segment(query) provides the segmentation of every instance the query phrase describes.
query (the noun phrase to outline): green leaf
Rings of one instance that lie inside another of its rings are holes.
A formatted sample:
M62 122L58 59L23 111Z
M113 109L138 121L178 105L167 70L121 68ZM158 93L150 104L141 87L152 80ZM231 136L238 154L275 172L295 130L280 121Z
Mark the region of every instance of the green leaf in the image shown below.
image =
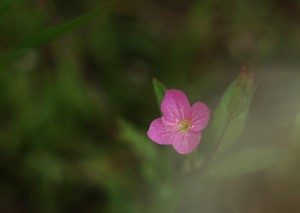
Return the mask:
M253 89L248 97L242 97L248 100L245 101L247 102L244 107L242 111L229 120L228 128L227 129L223 139L222 143L219 148L219 151L222 151L226 149L234 143L242 134L245 128L248 116L249 108L251 102L255 91L255 89Z
M213 117L211 123L213 134L212 133L214 141L216 141L218 140L225 125L228 115L227 107L235 90L237 84L237 80L236 80L232 82L226 90L221 99L220 103L218 107L215 111L213 115Z
M207 174L215 176L230 177L241 175L260 170L268 169L268 168L295 160L296 156L286 150L277 149L271 148L248 148L235 153L228 156L223 159L220 159L211 165L208 169Z
M163 99L165 93L167 89L161 82L154 78L153 79L153 85L155 94L157 99L157 103L158 103L160 109L160 107L161 103Z
M250 103L251 103L256 87L247 88L247 91L241 87L241 80L242 79L238 78L230 84L223 95L219 106L213 115L212 124L212 130L213 140L221 143L218 149L219 153L223 151L232 145L240 137L244 130L246 125ZM243 82L246 86L250 79L245 79L245 82Z
M120 135L120 139L121 139L127 143L138 156L142 159L149 161L154 161L158 158L156 154L157 152L153 143L148 139L147 138L145 133L143 131L143 133L130 123L127 121L123 120L119 120Z
M161 159L158 155L158 151L154 143L147 139L146 134L137 129L137 128L127 121L123 120L119 120L120 139L124 142L133 150L135 155L139 158L140 163L142 164L141 168L141 172L149 182L154 183L159 183L161 180L169 170L168 166L166 164L169 162L167 158L162 164L160 160Z
M39 46L60 37L66 33L71 31L80 26L84 24L91 19L98 15L102 10L102 8L101 8L82 16L60 25L52 27L44 32L41 33L28 39L23 43L5 55L0 58L0 63L6 63L15 58L21 55L27 51L31 49Z

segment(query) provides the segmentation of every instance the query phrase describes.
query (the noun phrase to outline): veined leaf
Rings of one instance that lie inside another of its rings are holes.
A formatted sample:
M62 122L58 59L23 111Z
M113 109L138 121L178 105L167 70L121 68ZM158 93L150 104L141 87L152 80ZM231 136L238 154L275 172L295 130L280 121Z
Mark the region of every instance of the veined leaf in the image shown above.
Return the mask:
M296 156L287 150L276 149L272 148L248 148L235 153L228 156L223 159L220 159L214 163L210 165L208 169L207 174L215 176L222 176L231 177L241 175L260 170L268 169L268 168L295 160Z
M154 78L153 79L153 86L155 94L157 99L157 103L158 103L160 109L160 107L161 103L163 99L165 93L167 89L161 82Z

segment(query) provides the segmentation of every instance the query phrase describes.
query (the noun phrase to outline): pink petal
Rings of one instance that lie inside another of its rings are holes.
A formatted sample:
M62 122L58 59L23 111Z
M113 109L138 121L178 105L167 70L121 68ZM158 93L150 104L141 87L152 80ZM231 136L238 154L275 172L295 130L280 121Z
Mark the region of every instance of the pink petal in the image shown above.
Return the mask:
M196 148L199 143L201 139L201 132L190 131L186 133L183 133L177 137L174 137L172 143L173 146L176 151L181 154L186 154L190 153Z
M185 94L179 90L173 89L169 90L167 90L161 105L161 110L165 120L176 122L179 120L185 119L188 115L190 111L190 105L188 100Z
M192 126L191 130L194 131L200 131L206 127L209 121L210 117L210 111L209 109L204 103L200 102L196 102L196 103L192 105L189 117L189 120L191 120Z
M151 124L150 125L149 129L147 133L149 138L155 142L159 144L166 145L171 144L170 135L171 132L167 130L163 123L163 120L160 118L153 120Z

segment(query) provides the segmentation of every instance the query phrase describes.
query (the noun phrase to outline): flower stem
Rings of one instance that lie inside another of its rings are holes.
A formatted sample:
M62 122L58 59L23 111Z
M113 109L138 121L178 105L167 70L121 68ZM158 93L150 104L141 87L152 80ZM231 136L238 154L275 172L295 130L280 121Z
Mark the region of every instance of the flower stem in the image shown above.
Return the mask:
M202 165L197 169L196 169L184 174L183 177L183 178L200 173L202 171L206 168L209 163L219 148L222 142L229 125L229 124L233 117L229 115L225 121L224 127L221 132L218 141L217 139L217 143L211 152L208 156L204 161Z
M219 148L222 142L229 125L229 124L232 119L231 120L229 116L228 116L226 120L225 119L225 124L224 128L223 128L218 140L217 143L214 148L209 155L205 160L201 166L199 170L201 170L201 171L208 165L212 158Z

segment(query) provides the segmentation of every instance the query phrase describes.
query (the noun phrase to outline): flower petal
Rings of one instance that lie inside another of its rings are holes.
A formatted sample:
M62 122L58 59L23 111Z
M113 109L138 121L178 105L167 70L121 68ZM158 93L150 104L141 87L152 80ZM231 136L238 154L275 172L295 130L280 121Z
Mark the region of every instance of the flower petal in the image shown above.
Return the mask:
M203 103L201 102L197 102L193 104L190 111L189 120L191 121L192 125L191 131L200 131L206 127L209 121L210 117L210 112L209 108Z
M173 121L173 122L177 122L180 120L185 119L188 115L190 111L190 105L188 100L186 96L182 91L174 89L170 89L172 90L167 90L167 91L162 102L161 107L162 114L164 115L164 119L170 122Z
M163 123L163 120L160 118L153 120L151 124L150 125L149 129L147 133L149 138L155 142L159 144L166 145L171 144L170 135L171 132L167 130Z
M201 132L190 131L187 133L185 133L175 138L174 136L172 143L173 146L176 151L181 154L188 154L192 152L197 146L199 143L201 139Z

